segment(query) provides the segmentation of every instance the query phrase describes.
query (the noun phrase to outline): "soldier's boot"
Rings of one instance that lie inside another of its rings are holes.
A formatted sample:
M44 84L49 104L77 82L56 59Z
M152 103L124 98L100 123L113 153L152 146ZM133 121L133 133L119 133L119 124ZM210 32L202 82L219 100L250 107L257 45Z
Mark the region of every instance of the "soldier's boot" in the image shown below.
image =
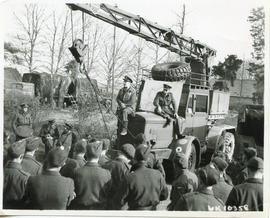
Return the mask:
M122 130L120 134L123 135L127 135L127 130L128 122L127 121L123 121L123 125Z
M166 117L166 122L163 127L165 128L166 127L169 125L170 125L171 121L172 121L170 117L168 117L170 116Z

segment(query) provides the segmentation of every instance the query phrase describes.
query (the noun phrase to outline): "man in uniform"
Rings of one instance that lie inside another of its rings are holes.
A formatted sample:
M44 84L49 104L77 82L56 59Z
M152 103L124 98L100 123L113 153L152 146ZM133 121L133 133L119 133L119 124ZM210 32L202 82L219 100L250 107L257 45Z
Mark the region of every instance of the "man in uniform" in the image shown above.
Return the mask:
M258 157L254 157L249 160L247 164L248 172L248 177L245 181L245 182L234 187L230 193L226 203L227 210L232 211L263 211L263 161L262 159Z
M116 100L118 104L118 111L119 117L122 123L122 130L120 134L122 135L126 135L127 134L128 122L128 116L129 114L133 114L135 112L136 102L136 93L135 89L131 86L132 81L133 82L131 78L127 76L125 76L124 79L124 87L120 89L118 94Z
M130 210L155 210L160 201L167 199L168 195L168 189L164 178L159 171L152 169L146 167L146 162L150 153L150 147L145 145L141 145L136 148L135 155L135 160L136 162L134 170L127 177L126 181L122 183L123 187L119 190L121 191L117 197L117 202L119 202L120 206L124 205L127 201L129 211Z
M21 140L12 144L8 149L8 153L10 158L11 158L9 162L7 164L4 169L4 176L3 199L3 208L6 209L23 209L25 205L24 204L24 198L27 181L30 175L27 172L23 171L21 164L25 150L25 140Z
M55 146L56 142L59 138L59 131L57 125L56 127L56 123L55 119L52 119L48 121L49 122L45 124L41 127L40 136L45 146L45 155Z
M163 91L158 92L155 97L153 103L156 108L155 109L155 113L161 116L167 120L164 127L170 124L171 120L171 118L173 118L177 117L176 110L175 112L176 108L175 101L172 93L168 91L172 88L172 87L166 84L164 84L163 87Z
M188 193L196 191L198 187L198 179L196 175L192 172L188 170L188 160L186 156L182 152L178 152L173 159L173 162L175 170L175 178L176 178L172 183L172 188L170 198L171 202L168 206L168 210L173 210L174 206L177 202L180 197L185 194Z
M73 159L75 159L75 161L77 161L79 167L81 167L85 165L86 163L86 161L84 157L86 152L86 147L87 143L86 139L82 139L78 141L75 145L75 149L74 149L75 151Z
M223 211L224 209L224 203L219 199L215 197L212 188L213 185L217 183L218 177L218 175L215 169L209 168L201 168L198 172L199 186L197 191L195 192L184 194L178 201L175 205L173 209L174 210L179 211L177 210L184 211Z
M28 107L30 107L25 103L24 103L20 105L21 108L19 112L18 112L13 120L12 124L13 130L16 136L16 141L32 136L33 132L32 125L32 120L31 115L28 111Z
M65 161L67 157L67 152L65 151L63 146L52 149L47 156L47 164L46 169L44 169L41 175L33 176L29 178L27 186L26 195L30 201L29 206L30 209L38 209L43 210L48 209L63 210L67 208L67 207L75 196L74 189L74 183L72 179L61 176L59 172L61 167L65 164Z
M111 175L109 171L105 169L101 168L101 167L98 163L99 157L101 153L102 149L102 143L99 141L95 141L97 142L88 143L86 147L86 151L87 163L82 167L76 170L74 176L75 187L76 197L73 201L70 209L81 210L103 210L107 209L108 199L112 197L111 194Z
M217 182L217 184L213 185L213 191L215 196L223 201L224 203L225 204L229 195L229 194L232 189L234 187L225 182L224 176L226 173L226 169L228 166L227 162L221 158L219 157L215 157L212 161L216 166L217 171L218 169L219 175L219 179Z
M35 158L35 153L39 146L41 141L39 137L32 137L27 139L26 140L26 149L25 154L22 161L21 165L23 170L33 176L40 174L42 170L42 164L38 162Z
M58 142L58 146L64 146L65 150L69 151L69 155L68 156L72 158L73 157L74 147L74 146L76 142L76 136L73 132L72 130L73 126L71 124L65 123L63 132L62 133L59 138Z

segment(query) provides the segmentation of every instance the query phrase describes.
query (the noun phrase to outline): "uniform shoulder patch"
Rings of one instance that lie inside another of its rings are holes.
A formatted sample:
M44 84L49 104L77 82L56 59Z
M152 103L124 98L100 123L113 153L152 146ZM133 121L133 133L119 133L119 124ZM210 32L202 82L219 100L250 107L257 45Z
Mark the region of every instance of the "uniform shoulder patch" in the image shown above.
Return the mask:
M32 175L30 173L23 171L25 170L19 169L19 172L26 177L30 177Z

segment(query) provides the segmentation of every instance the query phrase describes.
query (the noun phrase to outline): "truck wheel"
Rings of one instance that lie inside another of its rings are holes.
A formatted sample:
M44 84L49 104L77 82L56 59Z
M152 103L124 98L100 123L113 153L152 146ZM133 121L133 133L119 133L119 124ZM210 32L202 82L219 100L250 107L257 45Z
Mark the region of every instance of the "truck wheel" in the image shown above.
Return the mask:
M220 150L227 154L228 158L229 161L233 159L232 158L234 153L235 143L235 138L233 133L229 132L225 132L224 135L223 133L219 140L218 146L218 150Z
M151 71L152 77L154 80L165 81L179 81L184 80L190 75L191 69L189 65L189 64L181 62L169 62L171 63L167 63L157 64L153 66Z
M196 151L195 146L192 142L191 147L191 152L188 158L188 166L189 170L194 171L196 166L196 158L197 160L196 155Z

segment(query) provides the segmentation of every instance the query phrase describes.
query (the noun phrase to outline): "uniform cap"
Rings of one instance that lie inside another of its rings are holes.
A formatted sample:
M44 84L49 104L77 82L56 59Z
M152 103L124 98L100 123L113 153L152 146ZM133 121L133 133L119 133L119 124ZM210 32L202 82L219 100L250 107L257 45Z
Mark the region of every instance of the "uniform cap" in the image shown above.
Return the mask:
M167 89L171 89L172 87L171 86L167 84L163 84L163 88Z
M183 169L187 169L188 167L188 160L184 153L180 152L179 152L175 153L175 155L173 161L176 165Z
M218 170L223 171L228 167L228 165L226 161L219 157L215 157L212 161L216 166Z
M257 170L262 169L265 167L263 166L264 164L262 159L258 157L253 157L255 158L252 158L248 161L247 166L249 169Z
M146 138L144 134L142 133L138 133L140 134L136 135L135 139L135 143L136 145L145 144L146 142Z
M199 176L204 185L209 186L215 185L218 182L219 178L219 174L217 170L210 167L206 167L199 169L198 174L198 178Z
M133 145L128 143L124 144L121 146L121 150L123 154L124 153L129 159L134 159L135 153L135 149Z
M142 144L138 146L135 151L135 159L138 161L146 161L148 159L150 152L150 147L146 145Z
M68 129L72 129L73 127L71 124L67 123L65 123L65 125Z
M131 78L127 76L125 76L123 80L126 82L128 82L132 83L133 82Z
M22 140L17 141L10 145L9 149L8 147L8 152L9 156L13 159L13 158L17 158L21 155L25 153L26 140L24 139Z
M248 160L252 158L257 156L257 150L256 149L252 147L249 147L244 149L244 154L246 155L247 159Z
M86 139L82 139L78 141L75 145L75 151L77 154L81 153L85 153L86 151L87 140Z
M23 107L27 107L28 109L29 105L25 103L21 103L23 104L20 104L20 107L25 108Z
M50 167L58 167L63 166L67 158L67 152L64 147L65 146L60 146L55 148L51 150L50 150L47 156L47 160Z
M38 148L41 142L41 141L40 137L29 137L31 138L27 138L26 141L26 151L32 151Z
M97 141L89 143L86 145L86 156L89 158L98 158L100 155L102 151L102 142L100 141Z

